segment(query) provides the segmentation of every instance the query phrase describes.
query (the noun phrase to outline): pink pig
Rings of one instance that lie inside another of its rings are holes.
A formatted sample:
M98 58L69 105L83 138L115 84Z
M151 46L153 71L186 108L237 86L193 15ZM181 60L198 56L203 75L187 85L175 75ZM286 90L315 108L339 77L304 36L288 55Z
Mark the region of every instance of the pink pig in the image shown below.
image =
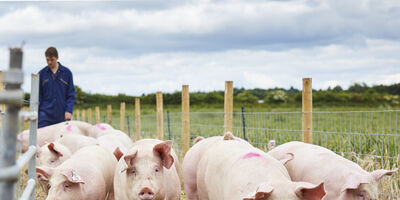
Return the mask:
M111 125L104 123L99 123L97 124L92 126L89 130L89 134L93 136L98 137L102 136L106 134L108 134L108 132L114 130L114 129Z
M37 145L42 146L45 144L52 142L60 138L64 135L69 134L83 134L83 132L76 126L72 125L67 122L63 122L49 126L37 129ZM17 140L21 143L22 151L22 152L26 152L28 148L29 144L29 130L26 130L19 134L18 133Z
M73 134L67 134L62 137L54 142L44 145L37 151L36 157L37 157L36 161L38 166L43 165L53 167L55 167L59 165L71 156L75 152L81 148L86 146L95 145L99 142L94 138L88 137L83 135Z
M39 182L48 195L46 200L69 200L73 199L80 200L105 200L108 194L108 199L113 199L113 179L114 171L117 161L113 154L101 147L95 145L81 148L67 160L56 168L47 167L45 166L36 168L38 178Z
M197 167L197 182L199 199L206 200L208 199L251 200L320 200L325 194L322 182L316 185L304 182L292 182L287 171L283 165L288 159L282 160L281 162L268 155L264 152L245 143L234 140L223 140L211 145L203 155Z
M193 147L189 149L184 158L182 165L182 176L184 184L185 192L186 196L188 200L195 200L199 199L197 192L197 167L199 162L206 150L219 141L222 141L224 137L222 136L216 136L205 139L199 136L193 141L194 145ZM235 136L234 139L239 141L250 146L252 145L247 142ZM233 135L229 134L224 135L230 139L233 138Z
M118 147L123 152L125 152L131 148L133 144L132 140L123 132L118 130L110 130L109 129L108 134L105 134L97 138L99 145L105 148L111 152L115 152L113 151Z
M120 158L115 171L114 184L115 200L176 200L180 199L180 195L181 189L179 176L175 164L179 161L172 147L172 142L153 139L143 139L134 143L134 146L124 155ZM117 148L116 154L122 155L120 153Z
M284 158L289 153L293 155L293 159L287 162L285 165L293 181L306 181L314 184L322 181L325 182L326 196L323 200L367 200L378 199L378 193L377 182L384 176L391 175L398 170L378 170L371 172L367 172L355 163L342 157L327 149L316 145L308 144L301 142L289 142L276 147L267 153L270 155L278 159Z

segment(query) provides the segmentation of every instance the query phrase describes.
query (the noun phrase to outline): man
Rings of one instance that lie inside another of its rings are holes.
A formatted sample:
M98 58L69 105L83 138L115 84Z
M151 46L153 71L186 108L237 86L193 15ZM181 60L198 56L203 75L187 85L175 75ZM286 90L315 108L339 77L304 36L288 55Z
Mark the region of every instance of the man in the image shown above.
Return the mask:
M71 71L56 60L58 60L58 53L55 47L50 47L46 50L45 55L48 66L44 67L39 73L40 74L39 97L39 113L38 126L39 128L58 123L66 120L70 120L72 116L73 107L75 100L75 91L73 81L73 77Z

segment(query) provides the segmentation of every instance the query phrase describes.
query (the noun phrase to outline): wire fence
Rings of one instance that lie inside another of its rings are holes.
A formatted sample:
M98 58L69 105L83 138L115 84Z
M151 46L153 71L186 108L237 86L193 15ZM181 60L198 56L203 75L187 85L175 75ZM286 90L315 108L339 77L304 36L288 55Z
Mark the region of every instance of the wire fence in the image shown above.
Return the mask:
M313 143L327 148L355 162L368 171L385 168L386 169L399 168L400 152L400 136L399 132L400 124L399 118L400 110L386 110L384 111L358 111L312 112L313 119L312 123ZM302 112L245 112L233 112L233 134L238 137L245 139L255 146L266 151L268 150L268 141L275 140L277 145L292 141L302 141ZM198 136L209 137L223 134L224 130L224 112L190 112L190 137L191 141ZM167 111L163 116L163 128L165 140L169 139L174 141L174 149L181 156L182 112L172 113ZM400 199L400 186L399 173L397 173L391 177L383 179L380 183L381 199ZM157 138L157 118L155 114L141 116L141 134L142 138ZM133 138L136 132L134 116L126 116L125 131ZM111 119L113 127L119 127L120 121L120 117ZM106 117L103 116L101 121L106 122Z

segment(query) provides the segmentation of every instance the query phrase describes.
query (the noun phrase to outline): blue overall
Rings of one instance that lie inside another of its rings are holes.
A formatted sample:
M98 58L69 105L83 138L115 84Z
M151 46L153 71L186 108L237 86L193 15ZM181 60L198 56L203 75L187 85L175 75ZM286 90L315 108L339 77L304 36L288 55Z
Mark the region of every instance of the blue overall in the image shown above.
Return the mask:
M65 112L68 112L72 114L74 102L75 102L75 90L73 82L73 77L71 71L67 68L58 63L59 67L55 75L48 66L39 71L40 76L39 97L39 113L38 126L39 128L54 124L65 121Z

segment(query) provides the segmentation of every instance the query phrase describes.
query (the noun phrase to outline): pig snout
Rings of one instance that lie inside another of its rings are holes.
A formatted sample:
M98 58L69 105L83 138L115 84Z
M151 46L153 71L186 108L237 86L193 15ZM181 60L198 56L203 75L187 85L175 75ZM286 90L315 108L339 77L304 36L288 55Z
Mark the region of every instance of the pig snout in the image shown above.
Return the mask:
M138 195L140 199L141 200L152 200L154 196L154 193L150 188L146 187L142 189L141 190Z

